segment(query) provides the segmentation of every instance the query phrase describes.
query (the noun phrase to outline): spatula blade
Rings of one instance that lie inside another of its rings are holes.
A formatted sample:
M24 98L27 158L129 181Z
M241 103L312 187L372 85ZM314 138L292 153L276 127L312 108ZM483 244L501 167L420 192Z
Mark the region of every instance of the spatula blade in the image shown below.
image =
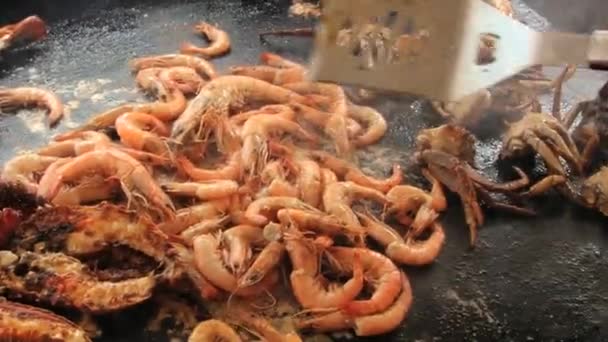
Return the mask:
M310 76L312 80L338 83L413 94L446 101L453 101L494 84L534 64L535 48L538 44L538 33L507 16L480 0L325 0L323 4L323 15L317 29L314 52L311 59ZM477 63L481 34L490 33L498 38L494 62L482 66ZM405 49L390 49L400 43L404 33L417 38L405 45ZM351 30L351 39L338 41L345 36L343 29Z

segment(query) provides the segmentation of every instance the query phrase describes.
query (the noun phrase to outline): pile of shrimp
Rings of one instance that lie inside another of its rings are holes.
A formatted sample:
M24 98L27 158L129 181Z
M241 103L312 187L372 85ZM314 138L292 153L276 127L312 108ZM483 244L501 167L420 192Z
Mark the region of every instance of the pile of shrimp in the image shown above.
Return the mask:
M358 336L380 335L397 328L406 318L413 300L411 285L401 265L420 266L431 264L440 254L446 236L437 217L447 206L440 183L424 172L433 189L427 190L406 184L401 166L395 164L384 179L364 173L356 163L356 152L381 140L388 128L383 115L373 108L354 104L339 85L306 82L306 67L271 53L261 54L259 65L231 67L227 74L217 71L210 59L228 53L231 44L227 32L203 22L195 28L211 42L204 48L185 42L177 54L138 57L129 64L139 88L158 97L151 103L127 103L93 116L79 128L56 135L48 145L16 157L4 165L1 181L19 183L52 206L97 206L105 200L148 217L164 235L172 250L170 257L185 270L203 300L227 303L269 295L287 289L301 310L292 317L294 331L280 331L267 322L264 314L251 307L235 310L239 326L269 341L299 340L298 334L311 330L324 333L351 330ZM51 124L61 119L61 101L49 91L30 87L0 90L0 106L13 107L34 103L48 108ZM218 317L202 323L193 332L189 341L208 341L219 337L238 342L242 337Z

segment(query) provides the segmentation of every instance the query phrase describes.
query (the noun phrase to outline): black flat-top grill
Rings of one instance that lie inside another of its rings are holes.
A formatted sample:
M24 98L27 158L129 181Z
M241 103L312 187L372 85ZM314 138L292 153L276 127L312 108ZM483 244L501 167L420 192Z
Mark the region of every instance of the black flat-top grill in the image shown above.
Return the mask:
M477 247L473 251L468 248L468 234L460 206L455 198L450 198L450 208L442 218L447 233L447 242L439 259L431 267L406 269L413 287L414 303L409 316L401 328L389 335L368 340L421 341L469 340L488 341L578 340L585 341L608 341L608 234L606 218L594 212L575 208L557 195L549 195L532 203L539 213L534 219L487 211L487 222L481 229ZM288 0L248 1L172 1L66 0L60 1L6 0L1 4L0 23L12 22L30 14L38 14L50 23L50 36L43 42L4 53L0 66L0 86L44 86L57 92L71 110L71 116L63 121L55 131L64 131L85 120L89 115L142 96L137 90L127 64L132 57L176 52L182 40L195 39L191 32L192 23L201 20L217 23L231 35L234 51L226 57L213 61L220 71L231 65L257 63L259 53L267 49L303 61L310 49L310 40L291 38L272 38L270 45L262 45L257 38L258 31L309 25L307 21L287 17ZM381 100L377 106L390 122L388 134L372 155L376 166L386 168L379 160L401 160L405 166L410 165L409 155L418 130L440 122L424 100L407 98ZM45 144L53 132L46 130L43 115L4 116L0 121L0 161L4 162L17 152ZM568 29L591 29L577 27L586 23L573 14L573 22L567 22L572 11L606 7L602 0L572 3L556 1L529 0L530 4L541 11L547 10ZM168 338L141 333L141 318L109 319L110 325L101 341L162 341ZM487 175L500 179L502 173L496 162L500 142L493 133L479 135L478 166ZM566 96L569 101L593 96L607 76L582 70L566 88ZM538 29L546 28L546 20L515 0L517 12L524 21ZM408 179L417 178L408 170ZM568 10L556 11L557 6Z

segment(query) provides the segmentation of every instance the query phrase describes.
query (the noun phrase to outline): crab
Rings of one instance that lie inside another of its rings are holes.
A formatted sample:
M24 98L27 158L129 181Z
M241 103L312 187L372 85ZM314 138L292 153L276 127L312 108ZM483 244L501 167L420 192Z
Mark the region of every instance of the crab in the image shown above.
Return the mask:
M577 199L579 203L590 209L596 209L606 216L608 216L608 167L602 167L599 171L584 181L581 187L581 191Z
M447 124L434 128L422 130L416 140L418 150L415 156L418 162L428 169L431 175L453 192L459 195L464 208L465 216L470 232L470 243L474 246L477 236L477 229L484 223L484 216L480 206L478 196L488 206L524 215L535 215L532 210L505 203L498 202L489 195L495 193L513 194L528 187L530 182L526 174L518 168L514 167L520 179L502 183L495 183L485 177L474 168L475 151L474 146L475 140L472 134L465 129L451 124ZM531 196L538 195L559 184L563 184L567 180L563 177L552 175L535 184L520 195Z
M0 27L0 51L4 50L17 43L24 41L37 41L46 37L47 33L46 25L42 19L37 16L30 16L16 23Z
M483 89L464 97L459 101L446 103L439 101L432 101L431 105L441 116L450 122L470 128L477 127L487 114L492 113L499 115L506 123L518 120L528 111L541 111L538 95L554 89L573 76L576 69L572 66L568 66L562 75L553 80L545 78L536 67L530 68L513 77L499 83L491 88Z
M553 109L551 114L540 112L529 112L520 120L514 123L507 123L508 128L503 137L503 146L500 155L500 159L509 159L529 155L533 152L538 153L544 161L550 174L565 176L566 172L559 158L562 157L574 172L581 173L583 168L580 155L577 147L565 128L560 119L561 86L568 72L568 67L558 79L558 85L554 96Z
M579 115L582 117L580 122L574 129L572 136L574 141L581 149L581 163L584 170L590 165L593 158L601 144L608 136L608 82L606 82L599 91L595 99L578 103L570 112L565 115L563 121L567 129L571 128Z

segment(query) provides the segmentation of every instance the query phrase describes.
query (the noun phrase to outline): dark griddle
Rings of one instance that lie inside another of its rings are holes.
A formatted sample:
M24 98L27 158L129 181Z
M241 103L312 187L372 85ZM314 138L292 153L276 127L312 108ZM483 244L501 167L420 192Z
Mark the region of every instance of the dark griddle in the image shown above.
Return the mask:
M468 234L458 202L452 199L450 211L442 218L447 230L448 242L436 263L428 268L407 270L413 285L415 300L409 317L403 327L390 336L390 340L586 340L608 340L608 232L605 226L606 219L592 212L573 208L557 196L541 198L540 217L527 219L491 212L481 231L477 249L468 250ZM258 41L256 32L266 29L304 26L304 21L286 18L287 1L237 1L233 0L188 2L179 1L57 0L36 1L28 0L12 1L3 0L0 22L5 23L30 14L39 14L50 22L51 34L44 43L7 53L0 65L0 86L35 85L59 91L64 101L79 100L79 107L72 112L73 121L80 122L89 115L124 101L140 97L134 89L134 81L127 68L127 61L134 56L175 52L181 39L194 39L190 32L190 25L198 20L216 22L229 32L233 41L233 54L214 62L222 70L228 65L255 63L260 52L266 49L301 59L305 58L310 45L305 39L274 39L272 45L263 47ZM417 130L439 122L423 101L412 99L382 101L379 107L390 121L390 129L382 144L406 164ZM0 162L4 162L19 149L29 149L48 141L49 132L29 133L20 118L9 116L0 120ZM479 145L478 167L493 177L500 176L494 159L501 143L494 138L484 138ZM567 96L592 96L606 76L581 72L579 78L568 85ZM79 81L91 81L99 78L113 80L93 91L106 94L105 99L97 102L81 88L78 99L73 92ZM530 24L540 29L547 29L547 23L533 12L517 4L518 13ZM146 340L138 332L124 329L125 337L113 336L107 341L125 341ZM563 20L577 7L570 1L559 14ZM548 1L529 0L538 11L548 8ZM106 92L124 87L127 91ZM58 131L68 129L63 122ZM598 4L604 0L586 2Z

